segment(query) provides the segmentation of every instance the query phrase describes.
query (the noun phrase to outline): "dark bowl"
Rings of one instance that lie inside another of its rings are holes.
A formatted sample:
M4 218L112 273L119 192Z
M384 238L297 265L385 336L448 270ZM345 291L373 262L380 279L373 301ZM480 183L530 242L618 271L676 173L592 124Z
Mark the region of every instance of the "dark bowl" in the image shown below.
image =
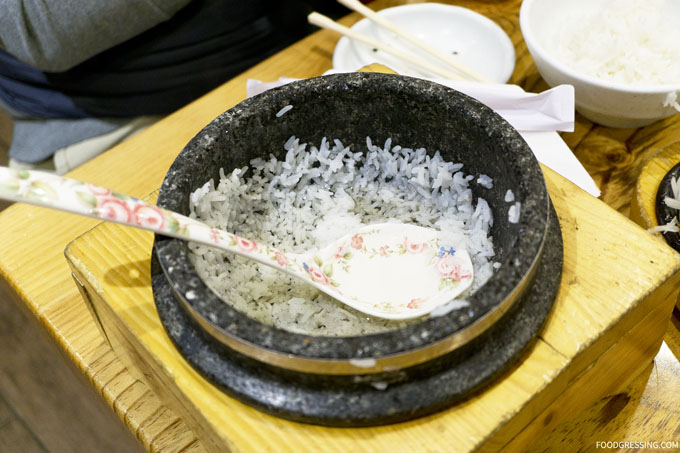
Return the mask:
M667 206L664 200L667 197L673 197L673 192L672 190L671 179L680 177L680 162L668 171L662 180L657 191L655 203L655 210L657 218L657 223L660 225L667 224L680 215L677 209L673 209ZM673 232L664 232L662 234L667 243L678 252L680 252L680 234Z
M473 196L486 199L494 213L492 233L497 262L503 264L486 283L468 298L470 306L393 331L356 337L328 337L301 335L264 325L234 310L205 285L189 260L189 250L185 241L157 236L154 245L158 260L176 298L205 331L230 348L257 361L297 372L336 375L351 375L377 373L418 365L448 353L478 336L501 318L531 287L543 251L548 223L550 204L542 172L533 154L521 137L508 123L486 106L454 90L423 80L387 74L353 73L327 76L295 82L243 101L214 120L192 139L170 168L160 190L158 206L188 215L190 193L212 178L218 181L220 167L226 173L249 164L251 159L279 152L278 158L284 158L283 145L292 134L309 143L319 143L323 137L338 138L360 151L367 135L380 144L390 136L395 144L438 150L446 160L463 163L466 174L488 174L494 181L492 190L473 185ZM503 200L509 188L521 204L519 223L510 223L507 213L510 204ZM294 107L280 118L275 115L287 104ZM188 300L183 296L191 291L196 296Z

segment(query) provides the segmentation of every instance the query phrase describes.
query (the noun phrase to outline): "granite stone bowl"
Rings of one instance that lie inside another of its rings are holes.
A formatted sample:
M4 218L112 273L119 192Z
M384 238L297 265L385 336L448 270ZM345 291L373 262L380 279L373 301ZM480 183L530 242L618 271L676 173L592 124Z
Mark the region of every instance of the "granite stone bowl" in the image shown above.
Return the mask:
M191 140L170 168L160 190L157 205L188 215L190 193L212 178L219 180L220 167L226 172L246 166L254 157L265 157L280 150L279 159L284 155L283 145L293 134L308 143L320 143L323 137L338 138L361 149L368 135L378 144L391 137L394 143L440 151L445 160L463 163L467 174L486 174L493 178L493 189L473 186L473 197L485 197L495 215L491 233L500 267L488 281L468 299L470 306L399 329L379 334L341 338L303 335L264 325L231 308L205 285L190 262L187 244L180 240L157 236L154 245L156 257L175 298L203 331L243 358L286 373L298 373L309 378L350 379L398 379L399 370L416 369L454 352L502 320L505 313L530 290L543 252L552 210L541 170L531 151L518 133L495 112L471 98L449 88L423 80L390 74L353 73L324 76L292 83L247 99L216 118ZM511 223L507 215L510 204L503 199L509 189L521 203L519 222ZM294 107L278 118L276 113L289 104Z
M676 219L680 219L680 211L667 205L665 201L666 198L676 198L672 185L673 180L680 180L680 162L671 168L661 181L657 193L655 201L655 211L658 225L664 225L669 223ZM675 232L663 232L662 234L667 243L678 252L680 252L680 234Z

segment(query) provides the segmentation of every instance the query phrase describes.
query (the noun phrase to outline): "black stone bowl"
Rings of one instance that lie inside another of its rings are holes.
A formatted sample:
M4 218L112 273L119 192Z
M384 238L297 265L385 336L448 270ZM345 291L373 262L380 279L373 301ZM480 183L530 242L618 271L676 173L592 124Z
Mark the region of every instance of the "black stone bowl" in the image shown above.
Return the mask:
M246 100L216 118L191 140L172 165L160 189L158 206L188 215L190 193L212 178L218 180L220 167L226 172L248 165L251 159L275 154L281 160L284 155L283 145L293 134L306 143L319 144L323 137L337 138L359 150L364 149L367 135L376 143L383 143L387 138L404 147L424 147L432 154L438 149L446 160L463 163L466 174L488 174L494 181L492 190L473 184L473 196L485 198L495 214L492 232L497 261L502 264L489 281L469 298L469 307L385 333L345 338L301 335L261 324L233 309L210 290L197 274L189 259L189 251L185 241L157 236L154 245L159 264L176 298L206 332L241 355L270 366L308 375L352 377L378 375L418 366L449 353L482 333L530 289L544 246L551 207L542 173L529 147L509 124L489 108L469 97L446 87L423 80L388 74L353 73L326 76L292 83ZM510 223L507 215L510 204L503 200L509 188L521 204L519 223ZM294 107L279 118L275 115L288 104ZM191 291L195 296L189 300L183 296Z
M672 178L680 178L680 163L678 163L664 176L658 188L655 203L655 208L657 219L657 224L662 225L671 222L674 218L678 218L680 214L679 210L668 207L664 201L666 197L673 197L673 193L671 183ZM680 252L680 234L675 232L663 232L662 234L667 243L678 252Z

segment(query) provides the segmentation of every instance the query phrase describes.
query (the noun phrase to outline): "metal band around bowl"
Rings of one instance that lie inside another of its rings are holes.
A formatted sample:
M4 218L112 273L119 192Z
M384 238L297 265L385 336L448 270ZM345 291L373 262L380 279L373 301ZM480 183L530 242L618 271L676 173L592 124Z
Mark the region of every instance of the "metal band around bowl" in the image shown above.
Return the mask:
M544 233L539 249L528 271L505 299L495 308L468 327L436 342L423 347L382 357L353 359L323 359L306 357L269 350L234 336L222 330L206 319L181 297L177 297L192 316L207 333L228 347L250 358L281 368L304 373L328 375L359 375L374 374L398 370L423 363L441 356L467 343L484 332L507 312L512 306L529 288L536 274L543 254L546 238Z

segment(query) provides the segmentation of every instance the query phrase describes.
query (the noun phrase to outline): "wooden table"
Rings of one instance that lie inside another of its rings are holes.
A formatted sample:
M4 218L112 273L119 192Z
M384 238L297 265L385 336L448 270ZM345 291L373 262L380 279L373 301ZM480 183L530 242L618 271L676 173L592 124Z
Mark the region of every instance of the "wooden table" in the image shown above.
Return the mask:
M153 392L126 369L97 328L73 281L63 254L68 243L95 226L98 222L26 206L14 206L0 214L0 271L20 298L35 315L97 390L150 451L204 451L201 443L176 414L167 408ZM302 78L320 74L331 68L331 54L339 36L323 30L303 40L220 87L211 93L166 118L153 127L72 172L70 176L105 186L142 198L158 188L167 169L184 144L209 121L244 98L246 79L274 80L281 76ZM680 410L674 399L680 389L680 336L677 318L668 327L665 342L652 364L623 392L600 401L574 419L562 425L534 446L538 449L592 449L596 441L680 441ZM602 200L627 215L637 175L646 161L659 150L680 140L680 115L643 128L616 130L599 127L578 116L576 131L562 136L602 188ZM530 92L547 88L538 74L522 40L518 22L519 1L475 1L445 2L466 6L484 13L504 28L516 46L517 63L512 80ZM371 5L377 9L406 2L379 0ZM352 14L343 21L349 24L358 19Z

